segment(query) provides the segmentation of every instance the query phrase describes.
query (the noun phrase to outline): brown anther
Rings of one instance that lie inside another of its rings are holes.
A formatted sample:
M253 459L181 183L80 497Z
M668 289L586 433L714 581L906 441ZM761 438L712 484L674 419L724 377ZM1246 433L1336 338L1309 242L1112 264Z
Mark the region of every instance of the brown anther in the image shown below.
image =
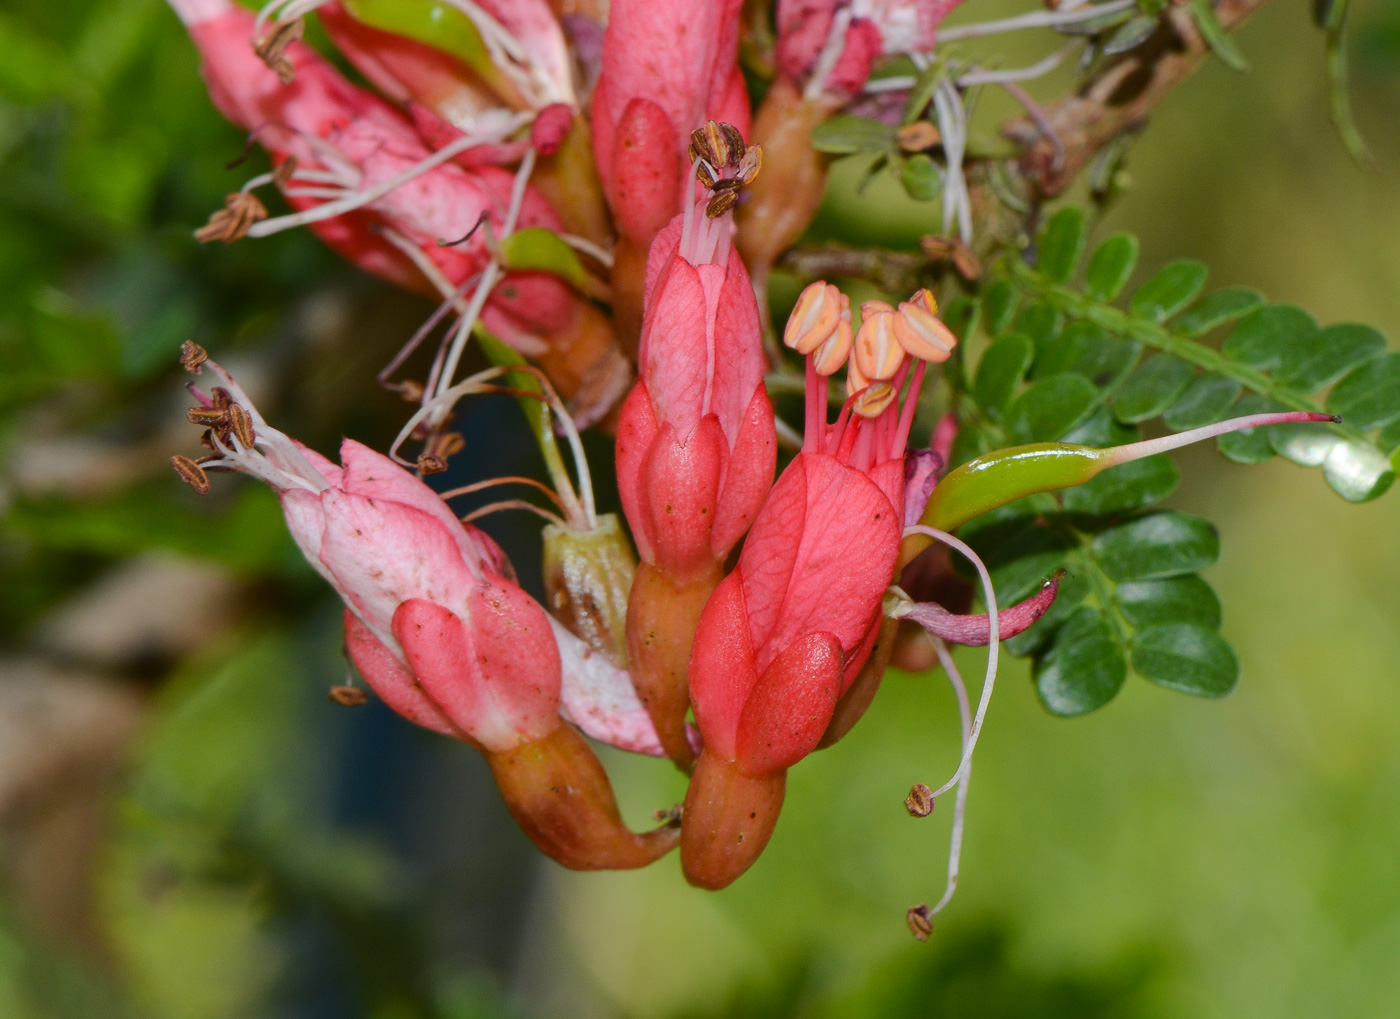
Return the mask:
M711 120L702 128L692 131L689 152L691 161L703 160L716 170L727 167L737 166L745 151L745 144L741 133L732 125Z
M208 358L208 353L203 347L191 340L186 340L182 345L179 363L188 371L194 374L202 374L202 365Z
M423 384L414 380L403 380L395 387L400 394L406 401L415 403L420 401L424 392L424 388Z
M941 133L930 121L920 120L902 127L896 133L896 138L901 148L907 152L920 152L931 148L941 142Z
M448 468L448 462L442 457L437 455L424 453L419 456L417 460L418 471L423 475L429 475L445 472Z
M194 237L202 243L217 241L231 243L243 237L254 224L268 217L268 211L259 198L250 192L238 191L227 196L224 208L212 214L205 226L195 232Z
M935 803L931 788L923 783L916 783L911 789L904 802L907 811L913 816L922 818L930 815L934 809Z
M705 213L708 218L717 218L729 211L737 204L740 192L740 187L719 189L718 184L729 183L729 181L719 181L706 206ZM735 185L740 183L734 180Z
M328 689L328 698L335 703L345 707L353 707L362 705L367 702L367 695L362 688L349 685L337 685Z
M205 448L213 452L218 452L214 442L214 434L212 429L206 429L200 438L200 444Z
M929 908L925 903L909 908L906 913L906 918L910 931L917 940L921 942L927 941L931 933L932 927Z
M253 47L255 52L264 63L275 72L283 85L288 85L294 80L295 74L292 62L286 55L286 51L292 43L301 39L305 28L304 22L300 19L274 22L269 32L255 40Z
M279 188L285 188L289 183L299 167L299 160L294 156L289 156L276 166L272 175L272 181Z
M713 188L716 183L720 179L717 175L715 170L706 162L700 161L697 165L696 170L697 180L707 189Z
M982 275L983 267L977 255L959 239L951 239L928 236L921 239L921 247L928 258L934 262L951 260L958 273L968 280L974 280Z
M465 437L460 432L445 432L438 436L433 444L432 453L445 459L449 458L463 451L466 447Z
M190 424L219 427L226 423L228 411L217 407L192 407L187 409L187 418Z
M170 461L179 477L202 495L208 494L211 488L208 476L201 466L192 459L186 456L177 454L171 457Z
M247 449L252 449L255 444L256 438L250 413L239 404L232 404L228 409L228 425L230 433Z
M223 410L231 406L234 402L231 393L225 388L221 386L211 389L210 396L214 407Z
M746 186L752 183L762 169L763 159L762 146L754 145L747 148L739 162L737 170L738 179Z

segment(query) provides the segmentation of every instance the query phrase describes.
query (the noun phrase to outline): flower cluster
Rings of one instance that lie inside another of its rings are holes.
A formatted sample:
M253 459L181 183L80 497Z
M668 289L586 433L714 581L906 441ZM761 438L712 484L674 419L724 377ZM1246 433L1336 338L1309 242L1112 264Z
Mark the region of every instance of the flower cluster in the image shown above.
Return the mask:
M197 236L228 242L304 225L365 270L441 297L443 306L380 377L418 405L387 456L346 439L338 466L270 426L231 377L200 348L186 344L185 367L218 378L208 393L191 384L205 455L172 458L180 477L207 493L210 472L243 471L274 487L300 550L343 600L346 653L370 689L403 718L484 753L515 819L543 851L570 868L638 868L678 846L686 879L706 889L728 886L758 858L777 826L788 770L851 730L876 694L901 620L921 627L967 702L945 644L989 645L988 673L955 775L938 791L917 786L908 803L917 816L955 785L960 819L971 758L994 682L998 641L1027 629L1055 603L1058 575L1025 601L999 609L986 567L951 530L1018 497L1079 484L1109 466L1234 428L1317 418L1306 414L1259 415L1171 438L1105 450L1059 444L998 452L945 475L957 425L950 415L931 428L930 373L959 352L931 289L863 301L856 316L844 290L819 279L803 289L780 335L765 348L766 280L775 255L807 225L823 180L810 129L859 96L878 60L904 53L922 67L955 0L782 0L777 6L776 77L754 122L739 60L739 0L612 0L605 29L589 4L562 21L543 0L458 0L433 6L276 0L257 18L226 0L170 0L200 51L214 104L270 153L275 168L232 195ZM504 551L445 501L483 486L438 493L421 478L446 471L465 440L445 430L457 400L493 389L520 396L554 484L542 487L559 513L516 499L486 508L529 508L546 516L544 605L526 592ZM685 803L644 835L623 825L607 776L586 738L671 760L690 777ZM936 541L970 559L984 583L982 616L912 597L898 583L906 567ZM637 556L618 518L597 512L579 423L614 432L618 496ZM314 11L342 53L382 95L354 85L301 39L302 18ZM423 379L390 380L443 318L452 321ZM800 429L778 418L768 382L805 394ZM459 379L465 347L476 335L497 367ZM294 211L272 219L254 190L275 184ZM925 934L929 910L918 906L910 923ZM423 444L415 461L399 456L407 442Z

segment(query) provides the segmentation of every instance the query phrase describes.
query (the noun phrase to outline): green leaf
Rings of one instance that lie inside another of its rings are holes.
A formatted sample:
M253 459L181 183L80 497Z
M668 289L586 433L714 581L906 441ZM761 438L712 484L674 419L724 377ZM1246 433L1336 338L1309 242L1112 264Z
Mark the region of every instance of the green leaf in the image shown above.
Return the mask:
M1050 652L1038 662L1033 674L1039 696L1048 710L1057 715L1072 716L1088 713L1108 703L1120 690L1126 678L1127 668L1126 662L1108 624L1096 610L1082 605L1060 629Z
M1114 599L1120 613L1132 626L1140 628L1160 623L1190 623L1214 629L1219 629L1222 613L1219 599L1212 587L1197 575L1189 574L1171 578L1121 584L1116 587Z
M1222 345L1222 353L1234 360L1261 370L1270 370L1285 356L1285 352L1307 343L1308 339L1317 332L1317 325L1310 315L1296 307L1284 305L1267 305L1250 313L1238 323Z
M1138 441L1143 437L1139 428L1118 422L1107 407L1101 407L1062 437L1061 441L1100 448L1106 448Z
M1106 303L1115 299L1130 278L1138 258L1139 244L1136 236L1125 233L1117 233L1106 238L1095 250L1090 258L1085 276L1084 291L1089 297Z
M508 269L542 271L557 275L578 289L587 292L592 282L574 250L556 233L544 227L526 227L515 232L500 242L503 263Z
M999 336L1006 330L1015 314L1020 294L1009 279L1003 278L997 280L988 287L983 298L983 308L986 330L992 336Z
M1179 316L1172 325L1173 331L1191 337L1200 337L1217 327L1240 317L1265 303L1263 295L1252 289L1243 287L1234 287L1220 290L1207 295Z
M1035 346L1028 336L1018 333L1008 333L997 340L987 349L978 368L974 390L974 394L980 406L987 410L998 412L1005 408L1022 383L1035 357Z
M1202 36L1218 58L1231 69L1241 72L1249 71L1249 64L1243 54L1221 25L1215 13L1211 0L1192 0L1191 9L1193 17Z
M1159 454L1109 468L1088 482L1063 492L1063 505L1068 512L1099 516L1111 516L1142 508L1159 501L1175 490L1180 480L1177 468L1169 456Z
M1016 317L1015 326L1016 330L1027 335L1041 348L1058 335L1063 325L1063 314L1044 302L1036 302L1024 306Z
M1036 376L1046 376L1069 371L1083 375L1100 387L1108 386L1136 363L1141 349L1139 343L1111 336L1100 326L1091 322L1077 321L1069 324L1057 338L1047 343L1035 365Z
M1014 444L1058 440L1091 410L1098 397L1097 388L1082 376L1070 372L1041 378L1016 399L1006 414L1008 434Z
M1379 357L1354 369L1339 382L1330 395L1327 405L1332 412L1341 416L1347 424L1364 431L1385 425L1400 418L1400 351Z
M1190 364L1170 355L1160 355L1151 358L1138 367L1117 391L1113 404L1113 412L1119 420L1128 423L1142 422L1159 416L1179 398L1195 377L1195 370Z
M1183 259L1169 263L1135 292L1130 303L1130 310L1134 316L1158 323L1165 321L1184 308L1200 294L1210 273L1205 265L1197 260Z
M988 566L1000 604L1010 605L1034 593L1046 579L1065 566L1070 550L1059 535L1035 523L1033 518L1001 520L985 526L968 536L968 542L982 555ZM1056 508L1052 500L1049 508Z
M1386 347L1386 339L1380 332L1370 326L1348 323L1341 323L1330 326L1290 345L1280 360L1275 377L1280 383L1307 392L1315 392L1342 377L1349 370L1383 353Z
M1109 55L1125 52L1135 48L1147 40L1156 30L1160 22L1158 17L1146 15L1138 15L1129 20L1111 34L1102 45L1102 53Z
M813 147L819 152L831 154L848 154L871 151L882 151L888 148L893 136L893 129L877 120L851 115L840 115L824 122L814 129L811 136Z
M1389 458L1369 444L1352 440L1340 440L1331 448L1323 465L1324 475L1329 485L1347 501L1364 502L1378 497L1386 492L1395 481L1395 472Z
M1090 543L1090 549L1106 576L1119 583L1168 577L1197 572L1215 562L1219 554L1219 539L1213 525L1204 519L1172 511L1140 517L1102 532Z
M1077 207L1069 206L1060 210L1047 224L1040 236L1038 268L1042 275L1053 282L1064 283L1072 277L1084 252L1087 229L1083 212Z
M1134 670L1158 685L1189 694L1206 697L1222 697L1233 689L1239 677L1239 662L1229 644L1215 631L1192 623L1168 623L1153 626L1137 631L1133 639L1132 660Z
M1302 423L1271 427L1264 430L1273 449L1290 461L1301 466L1318 467L1324 463L1334 446L1344 440L1335 431L1323 424Z
M1376 436L1375 441L1378 449L1388 455L1394 454L1396 450L1400 448L1400 418L1384 429Z
M1199 378L1187 388L1183 394L1162 417L1164 421L1173 431L1182 431L1219 421L1225 418L1241 392L1241 384L1222 376L1210 375Z
M1276 454L1268 428L1248 428L1220 436L1217 440L1217 445L1221 453L1233 462L1245 464L1261 463L1273 458ZM1266 397L1249 395L1232 408L1231 413L1242 416L1285 409L1280 404Z
M941 178L937 166L926 153L916 153L905 160L900 176L905 191L913 198L920 201L929 201L937 197L942 189Z

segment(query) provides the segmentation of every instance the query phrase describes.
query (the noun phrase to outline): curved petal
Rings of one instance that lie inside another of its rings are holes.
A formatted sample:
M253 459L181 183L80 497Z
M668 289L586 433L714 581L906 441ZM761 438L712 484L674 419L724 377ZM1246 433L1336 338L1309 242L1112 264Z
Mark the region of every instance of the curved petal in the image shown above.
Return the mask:
M384 703L400 715L421 726L459 739L462 733L424 692L411 672L394 651L385 645L350 609L345 609L344 618L346 651L356 669Z
M706 416L684 440L670 424L663 425L652 446L644 468L645 494L644 512L650 516L656 564L679 578L699 572L708 572L713 566L710 538L715 518L720 476L725 454L722 435L713 416Z
M745 704L738 725L735 744L736 762L748 774L759 775L787 769L816 748L830 721L842 684L842 648L836 636L826 632L813 632L786 646L759 678Z
M726 760L734 760L736 734L744 704L758 679L747 619L743 584L736 570L719 583L702 612L694 635L689 672L690 692L697 722L707 747Z
M935 602L924 602L911 604L901 616L915 622L929 632L951 643L973 646L984 646L990 641L990 625L988 614L954 614ZM1002 641L1023 632L1043 616L1053 603L1063 574L1063 570L1047 581L1037 593L999 612L999 630Z
M560 699L561 713L590 737L624 750L660 757L666 756L650 716L638 698L628 672L618 668L551 617L551 622L558 645L562 668Z

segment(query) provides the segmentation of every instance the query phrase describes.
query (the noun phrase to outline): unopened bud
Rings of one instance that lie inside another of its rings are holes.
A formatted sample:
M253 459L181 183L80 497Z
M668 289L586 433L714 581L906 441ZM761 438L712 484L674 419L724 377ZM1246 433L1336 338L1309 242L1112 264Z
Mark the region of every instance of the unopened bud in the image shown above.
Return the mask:
M917 940L921 942L927 941L931 933L932 927L929 907L925 903L909 908L906 913L906 918L910 931Z
M808 285L801 293L788 319L784 334L784 345L803 355L808 355L829 340L841 319L845 297L836 287L823 281L818 281Z
M898 317L892 310L882 311L870 307L879 302L866 302L862 309L862 322L854 341L854 358L862 375L871 381L892 379L904 358L904 351L896 338L895 325Z
M957 338L947 326L920 304L910 301L901 304L899 310L893 317L893 333L900 348L915 358L935 363L945 362L958 342Z
M917 783L912 788L904 803L906 808L911 815L917 817L928 817L934 809L935 803L931 788L923 783Z

